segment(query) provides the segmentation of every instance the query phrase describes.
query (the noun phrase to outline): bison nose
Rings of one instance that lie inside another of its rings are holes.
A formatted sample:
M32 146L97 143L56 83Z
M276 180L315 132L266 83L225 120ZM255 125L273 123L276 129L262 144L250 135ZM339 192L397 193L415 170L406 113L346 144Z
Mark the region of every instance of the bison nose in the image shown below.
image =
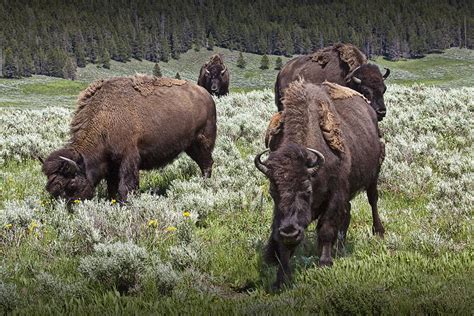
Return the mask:
M284 243L289 244L300 242L302 234L302 229L291 224L284 227L280 227L279 230L280 237L281 237Z

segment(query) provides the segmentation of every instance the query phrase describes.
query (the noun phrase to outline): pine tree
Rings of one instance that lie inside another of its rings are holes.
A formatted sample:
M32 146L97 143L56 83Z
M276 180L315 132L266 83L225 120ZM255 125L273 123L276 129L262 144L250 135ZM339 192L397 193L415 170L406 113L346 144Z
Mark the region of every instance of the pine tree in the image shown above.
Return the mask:
M242 52L240 52L239 55L237 62L237 67L242 68L242 69L245 68L246 64L246 60L245 62Z
M62 71L63 72L63 76L62 77L66 79L75 80L76 78L76 65L73 59L69 57L67 57L64 64Z
M181 77L178 71L175 76L175 79L181 79Z
M260 69L264 70L269 68L269 59L267 55L265 53L262 57L260 67Z
M158 63L155 63L153 70L153 75L157 77L162 77L162 75L160 67Z
M160 42L160 60L164 62L168 62L169 61L170 49L168 41L165 37L163 37Z
M208 38L207 45L207 50L212 51L214 48L215 43L214 38L212 34L213 33L210 33Z
M275 68L273 69L277 70L280 70L282 67L282 59L281 57L277 57L276 61L275 62Z
M106 50L105 49L102 62L103 66L103 68L108 69L110 69L110 56L108 51Z
M19 74L17 64L11 49L10 48L6 48L4 52L4 63L2 71L3 73L2 75L6 78L19 78Z

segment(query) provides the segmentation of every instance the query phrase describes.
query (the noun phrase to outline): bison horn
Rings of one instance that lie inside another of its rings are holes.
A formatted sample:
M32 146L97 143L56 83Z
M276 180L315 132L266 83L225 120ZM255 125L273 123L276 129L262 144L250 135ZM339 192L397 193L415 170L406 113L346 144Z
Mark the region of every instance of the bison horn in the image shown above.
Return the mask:
M224 64L224 68L221 72L221 75L223 75L227 70L226 66Z
M205 69L205 73L208 74L210 74L210 71L207 69Z
M361 79L358 78L354 76L353 75L352 79L355 83L360 84L361 84L362 80L361 82Z
M315 163L308 167L308 171L311 176L315 175L316 173L319 169L325 162L325 159L322 153L314 149L308 148L307 149L307 150L313 153L317 156L317 159Z
M384 80L385 79L390 75L390 69L386 68L384 68L386 71L384 75L383 76Z
M265 150L256 156L254 160L255 164L255 165L263 174L268 175L268 168L261 160L261 156L265 153L269 151L269 149L267 149Z
M74 168L76 172L79 172L80 170L79 166L77 164L74 160L61 156L59 156L59 158L69 163L70 166Z

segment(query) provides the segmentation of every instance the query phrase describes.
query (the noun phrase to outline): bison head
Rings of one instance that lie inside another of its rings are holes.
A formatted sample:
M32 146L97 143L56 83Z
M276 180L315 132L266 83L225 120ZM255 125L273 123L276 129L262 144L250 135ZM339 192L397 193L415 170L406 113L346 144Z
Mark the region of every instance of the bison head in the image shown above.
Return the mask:
M44 162L42 168L43 173L47 176L48 179L46 189L55 199L61 198L64 199L69 203L75 200L81 200L93 198L94 193L94 187L86 177L84 160L82 155L73 149L64 148L51 153Z
M207 84L207 88L210 89L210 93L213 94L218 94L221 90L221 88L223 85L224 76L227 71L226 65L222 64L212 64L204 68L204 75L206 79Z
M364 95L369 100L372 107L375 111L379 122L386 116L386 109L383 96L386 90L386 86L383 81L389 76L390 72L388 68L383 76L378 67L372 64L364 64L353 71L347 78L348 86Z
M268 159L264 162L261 161L261 157L264 152L256 156L255 161L256 167L270 179L270 193L274 201L273 239L281 242L288 247L293 247L299 244L303 239L304 235L304 231L311 221L312 217L311 213L312 195L312 183L311 179L324 162L324 158L321 153L313 149L306 148L296 144L288 144L281 147L276 152L271 152Z

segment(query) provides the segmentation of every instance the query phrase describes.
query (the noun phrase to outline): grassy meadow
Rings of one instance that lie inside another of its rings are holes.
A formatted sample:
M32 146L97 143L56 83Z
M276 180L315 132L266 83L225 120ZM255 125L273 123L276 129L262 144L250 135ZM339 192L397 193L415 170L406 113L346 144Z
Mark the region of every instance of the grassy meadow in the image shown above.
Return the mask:
M140 173L140 192L130 198L130 203L123 207L105 198L105 186L101 183L93 200L76 203L69 211L61 201L52 201L44 189L46 180L34 155L45 155L64 144L68 137L68 126L78 93L93 79L152 72L153 63L133 61L126 64L112 62L109 70L90 65L78 71L77 82L40 76L18 80L0 80L0 313L41 314L220 314L458 314L471 315L474 308L474 250L473 243L474 167L473 134L474 86L472 80L472 51L450 49L444 54L431 55L423 59L393 62L377 59L377 63L392 70L386 95L387 117L380 125L386 145L386 158L381 172L379 209L387 233L384 240L372 236L370 207L364 193L352 200L352 217L346 246L338 251L332 268L318 268L316 251L314 222L308 229L306 237L291 262L294 270L294 283L276 293L269 290L275 278L275 267L263 265L261 254L270 232L273 202L268 192L268 180L253 166L254 155L264 148L263 140L268 121L276 109L272 90L277 70L258 70L261 56L246 54L247 68L242 70L234 66L239 53L220 49L231 72L231 95L216 100L218 119L218 136L214 154L215 161L212 179L203 180L196 164L184 154L164 169ZM202 50L181 55L180 59L160 64L163 74L170 77L179 72L182 78L195 81L200 66L212 53ZM277 57L270 56L271 66Z

